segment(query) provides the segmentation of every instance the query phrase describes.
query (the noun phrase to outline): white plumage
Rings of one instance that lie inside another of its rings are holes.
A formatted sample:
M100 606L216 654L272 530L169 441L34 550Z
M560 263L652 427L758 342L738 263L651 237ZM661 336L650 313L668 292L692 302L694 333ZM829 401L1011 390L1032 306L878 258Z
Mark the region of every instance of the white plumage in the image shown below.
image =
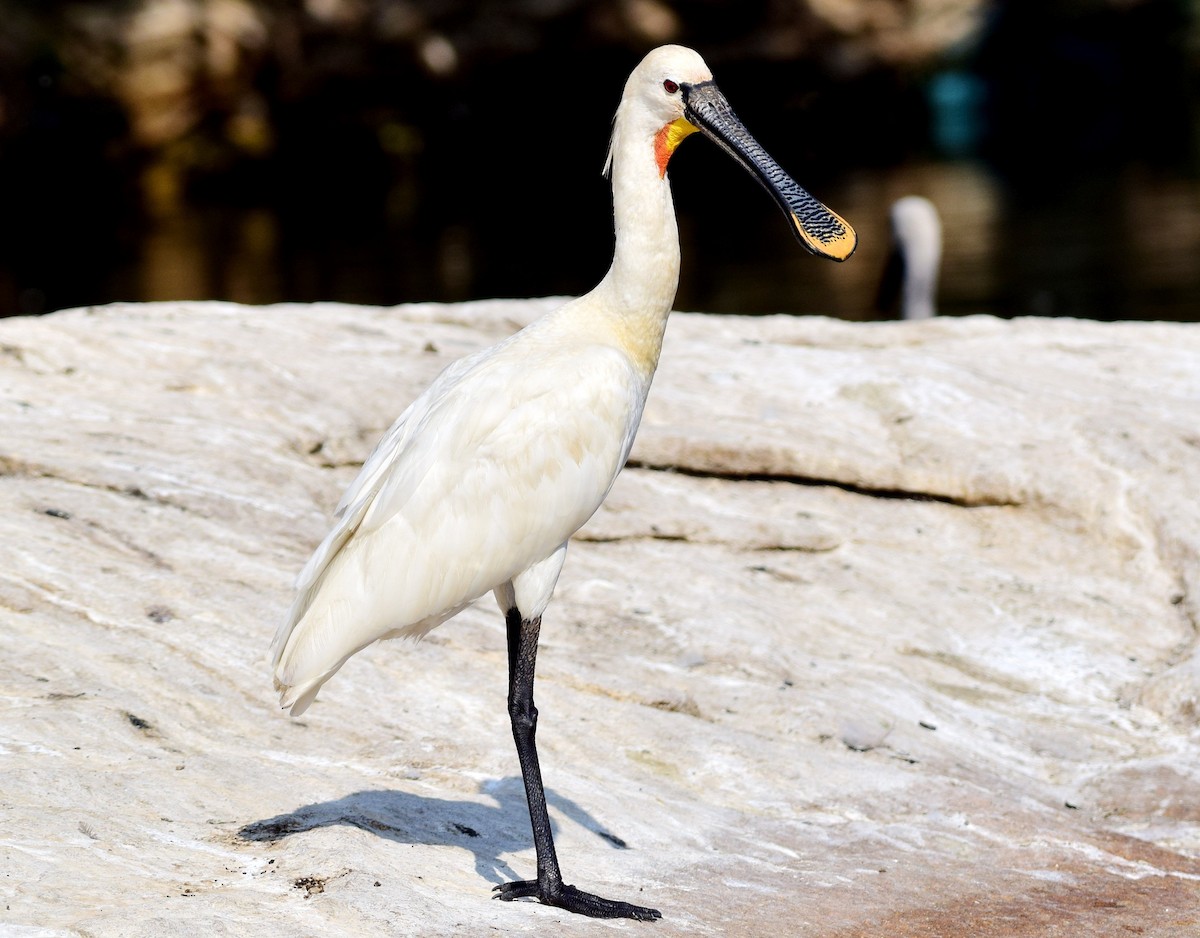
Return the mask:
M901 317L907 320L932 318L936 316L937 283L942 252L942 228L939 214L933 202L923 196L911 195L896 200L891 207L890 216L894 247L903 265L903 272L900 280L901 294Z
M630 75L617 113L606 168L611 168L616 238L613 264L598 286L497 345L452 364L414 401L378 445L337 507L337 522L299 576L296 598L274 641L274 678L283 706L298 716L351 655L381 638L423 635L488 591L493 591L507 622L509 657L509 712L527 795L538 862L538 879L498 885L499 899L532 898L589 916L655 919L657 910L593 896L561 881L535 745L534 669L541 619L563 565L568 540L600 506L629 454L651 383L678 280L679 246L666 165L684 137L700 129L752 172L783 207L801 244L814 253L842 261L854 251L855 236L849 225L806 193L764 152L735 117L697 53L669 45L650 53Z
M504 342L453 364L410 406L380 442L337 508L338 521L300 574L295 603L275 639L275 682L293 716L305 711L324 682L354 653L382 637L421 636L491 589L504 588L527 569L553 555L598 508L628 455L652 374L636 362L593 293L550 314ZM522 611L537 616L548 603L562 558L551 573L541 569L526 588Z
M335 512L339 519L299 576L296 601L274 640L275 683L283 706L298 716L351 654L382 638L422 635L492 589L501 603L521 592L523 614L537 616L548 602L565 555L560 549L600 506L630 450L658 359L663 333L678 282L679 250L669 183L657 166L652 138L664 124L680 116L668 106L649 107L629 91L645 84L646 63L631 76L616 119L611 153L616 239L613 265L592 292L554 311L499 344L450 365L388 430ZM678 47L666 47L675 72L698 81L712 78L698 55Z

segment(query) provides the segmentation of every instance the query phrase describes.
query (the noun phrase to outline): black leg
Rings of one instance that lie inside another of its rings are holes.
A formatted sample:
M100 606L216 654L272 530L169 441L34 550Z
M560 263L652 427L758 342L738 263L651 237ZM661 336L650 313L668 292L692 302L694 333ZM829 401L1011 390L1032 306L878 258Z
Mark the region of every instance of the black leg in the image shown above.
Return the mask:
M508 900L533 897L546 904L577 913L600 918L631 918L641 920L656 920L662 916L657 910L602 898L579 890L563 882L555 850L535 743L537 711L532 697L541 617L525 621L515 607L506 613L509 661L509 688L508 705L512 728L526 792L537 859L537 880L504 883L494 888L499 899Z

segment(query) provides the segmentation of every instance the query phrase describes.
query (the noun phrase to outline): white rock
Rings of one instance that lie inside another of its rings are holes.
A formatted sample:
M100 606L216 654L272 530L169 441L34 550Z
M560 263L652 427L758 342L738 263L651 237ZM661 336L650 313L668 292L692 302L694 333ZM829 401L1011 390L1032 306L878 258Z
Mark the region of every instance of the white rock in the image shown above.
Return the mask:
M546 300L372 309L333 305L248 308L213 303L119 306L0 321L0 697L0 768L0 934L183 935L606 933L614 929L668 935L910 935L1039 934L1053 921L1079 935L1196 933L1200 917L1197 599L1200 594L1200 331L1188 325L942 319L918 324L675 316L631 469L576 541L544 627L538 686L543 760L565 876L582 887L661 908L660 924L590 922L535 905L491 902L492 884L534 872L527 815L506 719L504 629L489 598L416 645L378 645L352 660L299 722L278 712L264 657L296 573L325 529L329 510L378 435L441 367L552 306Z

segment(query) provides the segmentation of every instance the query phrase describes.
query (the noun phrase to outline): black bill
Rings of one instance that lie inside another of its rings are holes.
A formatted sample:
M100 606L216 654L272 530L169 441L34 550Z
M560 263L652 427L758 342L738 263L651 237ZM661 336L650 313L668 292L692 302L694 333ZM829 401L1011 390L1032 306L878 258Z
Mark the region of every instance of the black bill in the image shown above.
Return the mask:
M849 224L803 189L769 156L738 119L728 102L711 80L682 86L685 118L732 156L766 188L792 222L794 232L803 246L813 254L841 262L851 257L857 245L857 236Z

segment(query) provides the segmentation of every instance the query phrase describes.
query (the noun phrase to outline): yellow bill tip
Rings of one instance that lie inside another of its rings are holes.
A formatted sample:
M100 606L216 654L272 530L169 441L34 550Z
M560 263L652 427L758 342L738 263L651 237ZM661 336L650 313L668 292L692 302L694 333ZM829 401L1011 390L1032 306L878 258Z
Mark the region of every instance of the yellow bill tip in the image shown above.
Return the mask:
M807 225L794 212L791 217L800 239L813 254L839 262L845 261L853 254L857 246L857 236L854 230L845 220L835 213L827 209L829 219L823 219L820 227L811 224Z

